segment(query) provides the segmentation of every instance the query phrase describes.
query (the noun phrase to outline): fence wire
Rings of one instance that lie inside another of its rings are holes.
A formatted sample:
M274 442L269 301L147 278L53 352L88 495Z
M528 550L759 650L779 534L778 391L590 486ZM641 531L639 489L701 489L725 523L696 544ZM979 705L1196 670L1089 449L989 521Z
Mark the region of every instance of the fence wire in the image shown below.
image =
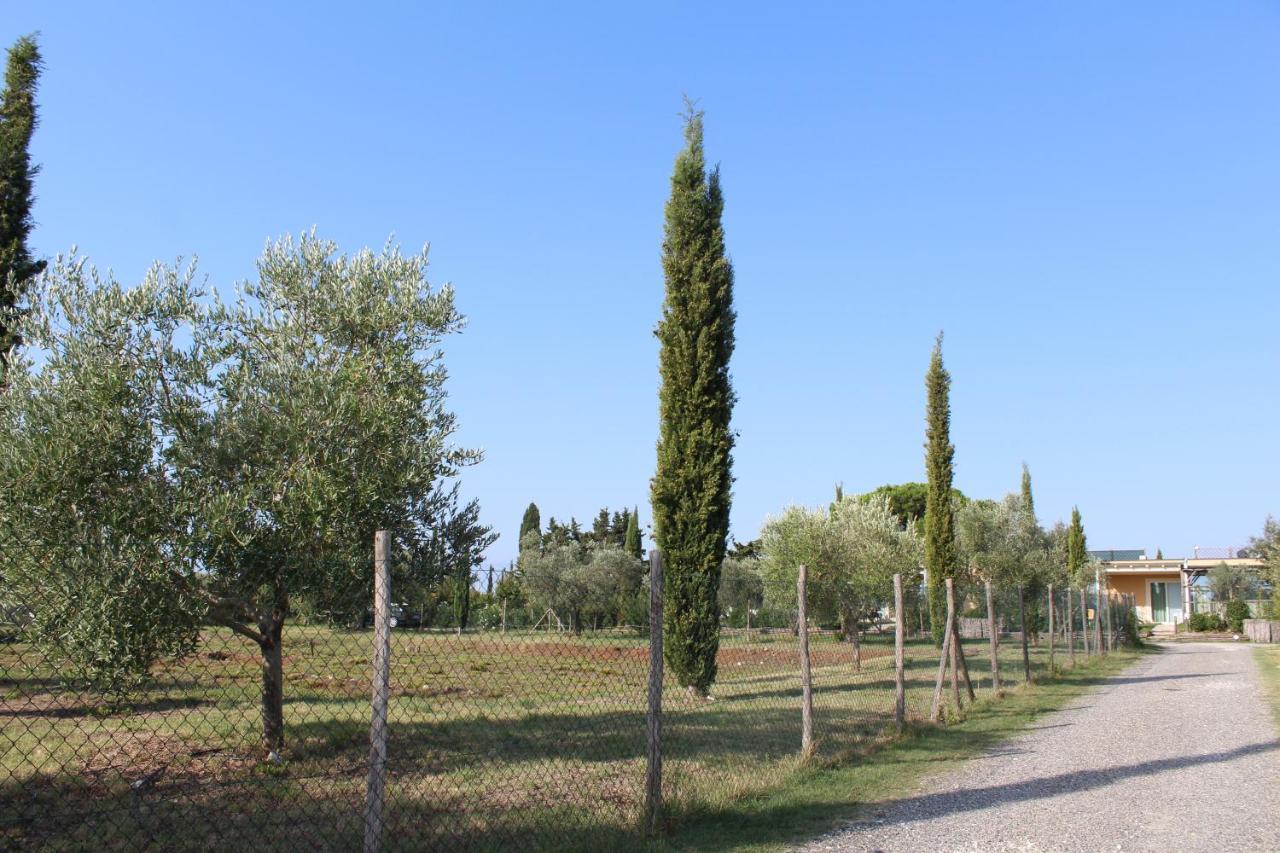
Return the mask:
M284 743L264 743L264 659L256 642L213 623L198 624L193 642L178 655L160 655L129 691L107 691L56 642L57 619L41 618L48 606L67 607L68 596L15 600L12 588L0 591L0 848L124 850L269 849L275 850L360 849L366 836L374 633L366 616L342 624L291 617L282 634ZM644 839L649 626L574 630L526 605L504 613L503 625L462 630L424 626L424 615L398 605L391 640L385 803L378 816L382 850L596 849L637 847ZM801 762L800 624L723 628L710 697L683 689L669 672L663 682L663 821L782 784ZM977 696L993 692L991 621L1002 687L1024 681L1024 657L1033 680L1122 643L1133 603L1077 589L995 589L989 615L984 586L956 590L956 629ZM888 606L857 620L857 631L807 625L812 675L814 750L830 760L855 758L895 733L895 619ZM937 683L939 651L927 626L912 617L903 650L907 725L928 721ZM948 673L942 721L956 712Z

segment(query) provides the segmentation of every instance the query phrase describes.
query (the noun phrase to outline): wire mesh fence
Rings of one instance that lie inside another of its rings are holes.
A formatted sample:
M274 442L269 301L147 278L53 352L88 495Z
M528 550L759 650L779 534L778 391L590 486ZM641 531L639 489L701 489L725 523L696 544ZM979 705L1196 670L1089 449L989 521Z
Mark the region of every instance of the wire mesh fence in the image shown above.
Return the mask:
M366 615L345 623L299 618L285 620L278 671L254 639L207 621L196 626L191 645L149 661L144 678L119 691L93 680L93 661L70 657L44 607L66 596L16 601L7 589L0 620L0 848L55 849L593 849L637 846L647 833L646 806L657 810L659 827L672 815L723 803L779 785L803 762L803 649L807 644L812 702L812 752L831 761L858 755L906 725L951 718L968 697L915 608L879 607L844 631L794 620L789 624L722 628L712 695L684 689L670 675L661 682L660 776L653 775L650 626L574 627L527 606L513 609L500 624L464 630L437 628L389 595L384 604L386 634ZM1078 589L992 589L976 584L954 590L954 634L976 696L992 694L994 657L1004 687L1071 666L1123 642L1133 602ZM385 764L378 751L376 648L386 636ZM284 737L272 740L270 719L279 712ZM647 785L657 783L660 801L646 800ZM942 710L933 709L941 684Z

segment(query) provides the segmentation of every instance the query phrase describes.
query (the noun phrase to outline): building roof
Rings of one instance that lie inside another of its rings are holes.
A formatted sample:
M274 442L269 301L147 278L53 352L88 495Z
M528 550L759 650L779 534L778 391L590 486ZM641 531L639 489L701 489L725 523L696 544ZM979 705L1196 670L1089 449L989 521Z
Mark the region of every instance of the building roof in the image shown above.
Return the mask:
M1145 559L1145 549L1120 549L1118 550L1092 550L1087 552L1089 556L1095 559L1105 561L1124 561L1141 560Z

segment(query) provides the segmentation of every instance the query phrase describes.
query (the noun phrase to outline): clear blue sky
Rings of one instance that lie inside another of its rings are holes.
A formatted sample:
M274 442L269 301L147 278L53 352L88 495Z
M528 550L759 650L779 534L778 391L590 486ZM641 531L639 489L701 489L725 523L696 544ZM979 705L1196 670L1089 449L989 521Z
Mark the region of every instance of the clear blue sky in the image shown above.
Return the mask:
M247 4L0 3L3 41L38 28L47 62L34 155L42 165L33 248L49 256L74 245L127 282L139 279L150 260L195 255L218 287L247 275L266 238L313 227L351 251L395 237L409 249L430 241L436 281L453 281L470 327L447 351L461 440L488 452L463 481L503 537L489 555L500 566L513 555L521 511L534 499L547 517L588 519L599 506L646 505L657 429L656 321L663 292L658 247L684 92L706 109L708 155L722 164L728 241L737 272L735 536L753 538L765 516L791 503L824 504L838 481L850 492L923 477L923 376L934 334L946 329L958 488L979 497L1016 489L1023 459L1031 466L1041 518L1050 523L1080 504L1092 548L1144 547L1179 556L1195 545L1239 545L1280 507L1277 379L1280 245L1280 6L1266 2L1158 2L832 4L824 8L737 4L511 4Z

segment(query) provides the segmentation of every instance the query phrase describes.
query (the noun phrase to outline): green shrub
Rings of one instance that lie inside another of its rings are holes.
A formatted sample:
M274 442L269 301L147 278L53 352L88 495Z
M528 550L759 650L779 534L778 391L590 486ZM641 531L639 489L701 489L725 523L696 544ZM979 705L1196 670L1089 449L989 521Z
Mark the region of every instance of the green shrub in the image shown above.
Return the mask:
M1251 614L1249 606L1246 601L1240 600L1232 600L1227 603L1226 608L1226 623L1230 630L1234 632L1239 633L1243 631L1243 620L1251 618Z
M1188 626L1191 631L1200 632L1226 631L1227 623L1222 617L1215 613L1205 612L1199 612L1191 615L1188 621Z

